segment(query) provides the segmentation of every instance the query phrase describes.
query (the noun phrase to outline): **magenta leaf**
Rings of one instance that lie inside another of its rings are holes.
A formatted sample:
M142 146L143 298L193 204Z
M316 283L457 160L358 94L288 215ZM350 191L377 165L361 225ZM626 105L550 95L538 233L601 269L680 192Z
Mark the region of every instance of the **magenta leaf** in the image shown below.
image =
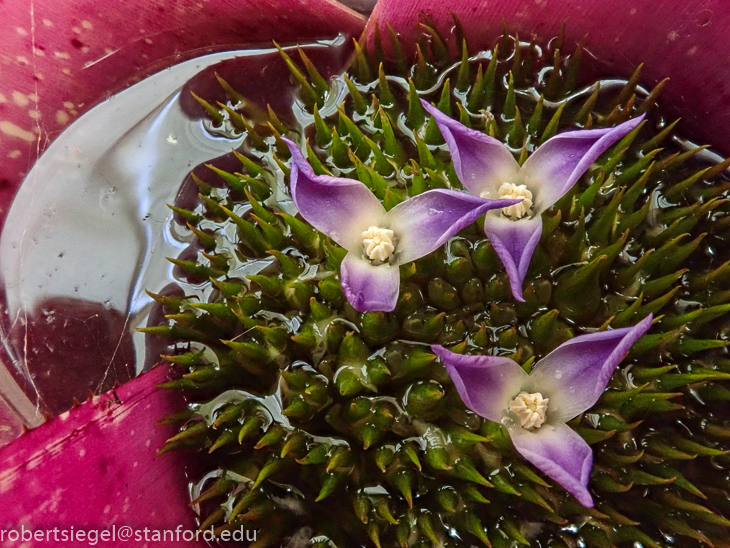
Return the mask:
M31 529L64 528L107 529L124 526L135 528L174 529L179 525L188 530L195 530L194 514L188 504L185 471L186 457L181 452L155 455L176 429L157 425L156 421L168 414L179 411L183 403L179 394L158 389L157 385L167 380L168 366L159 367L119 387L114 391L98 396L27 433L0 450L0 528L19 528L21 524ZM182 544L171 542L159 545L174 547ZM206 546L202 541L190 546Z

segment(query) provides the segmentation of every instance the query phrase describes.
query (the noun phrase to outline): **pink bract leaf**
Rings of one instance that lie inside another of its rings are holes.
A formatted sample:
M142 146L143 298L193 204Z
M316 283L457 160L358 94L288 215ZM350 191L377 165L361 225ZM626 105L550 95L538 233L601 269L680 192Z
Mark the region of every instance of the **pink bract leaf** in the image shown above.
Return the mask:
M556 36L566 20L565 39L569 50L588 32L586 48L599 63L584 63L595 67L595 76L629 76L640 63L645 63L641 83L650 87L666 77L672 78L661 97L674 114L682 116L684 129L690 129L698 139L713 144L726 153L730 152L730 126L725 121L730 112L730 103L727 83L730 79L729 47L730 4L722 0L709 0L705 2L684 2L680 0L637 0L619 3L588 0L468 0L457 2L443 2L439 0L380 0L373 10L368 26L371 31L377 20L382 28L387 22L399 33L407 52L412 50L418 28L416 21L420 12L426 13L443 33L454 28L451 11L460 19L470 48L491 48L502 31L504 22L509 30L523 37L533 36L544 42Z
M109 393L99 396L31 431L0 450L0 527L7 529L35 529L111 529L113 525L155 529L175 529L178 525L187 530L195 530L194 515L187 502L184 454L177 452L155 456L167 438L174 434L175 429L154 424L165 415L179 411L183 404L179 395L158 389L156 385L167 380L168 367L160 366ZM174 547L182 544L172 542L155 545ZM88 546L83 543L62 543L66 546ZM184 545L206 546L203 541ZM108 542L105 546L124 545ZM26 546L46 545L40 542Z
M121 89L163 68L205 53L257 44L268 44L273 38L282 43L331 38L340 33L356 37L362 30L364 17L332 0L214 0L203 3L186 0L175 2L134 0L113 5L87 0L63 1L15 2L0 3L3 76L0 85L0 192L1 221L19 183L38 155L74 118Z

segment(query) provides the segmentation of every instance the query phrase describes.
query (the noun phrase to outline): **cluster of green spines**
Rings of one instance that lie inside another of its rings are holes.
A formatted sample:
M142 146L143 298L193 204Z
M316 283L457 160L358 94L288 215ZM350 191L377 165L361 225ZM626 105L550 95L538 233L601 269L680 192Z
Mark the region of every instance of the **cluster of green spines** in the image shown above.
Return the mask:
M185 390L196 403L173 419L183 426L165 448L205 448L210 469L220 471L201 493L202 527L261 527L257 546L276 546L292 535L306 536L312 546L587 546L695 546L725 539L728 531L730 426L724 418L730 401L726 314L730 309L730 259L723 242L728 235L727 183L720 177L728 162L700 169L695 153L672 150L673 123L657 130L649 120L614 145L563 199L543 215L544 231L525 282L525 303L514 302L502 264L476 223L433 254L401 268L401 293L394 313L358 313L346 303L337 274L344 251L274 200L288 176L288 152L279 137L308 138L308 158L316 172L358 178L390 207L409 196L437 187L460 188L440 133L417 99L433 101L442 111L505 142L521 160L559 130L617 123L652 108L663 83L647 96L635 95L639 69L621 91L577 90L581 45L569 56L561 55L562 39L554 40L543 82L535 76L545 62L536 47L506 33L493 51L471 56L456 24L456 49L425 19L414 65L407 65L396 36L390 32L391 60L385 60L377 28L372 56L358 47L349 74L331 84L349 90L344 103L323 113L330 88L301 50L297 62L281 51L300 87L300 107L312 117L309 127L289 129L272 113L269 127L254 127L237 108L240 97L224 83L232 101L219 109L201 100L215 120L246 132L239 173L216 172L223 190L197 178L201 204L193 211L173 209L199 238L198 261L175 261L192 281L214 284L209 300L153 295L168 313L169 323L146 331L191 343L189 352L167 358L184 373L165 387ZM457 352L506 354L526 367L571 337L594 328L631 326L650 312L658 317L652 330L636 343L596 406L570 423L593 447L595 462L590 483L598 506L587 510L515 453L503 428L466 410L442 366L423 343L440 343ZM257 274L235 278L233 267L252 260L269 261Z

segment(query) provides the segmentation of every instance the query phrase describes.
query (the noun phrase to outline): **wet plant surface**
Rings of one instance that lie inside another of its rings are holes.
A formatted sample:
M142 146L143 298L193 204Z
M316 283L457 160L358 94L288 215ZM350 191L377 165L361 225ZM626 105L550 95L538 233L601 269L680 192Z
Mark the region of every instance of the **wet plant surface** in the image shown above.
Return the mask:
M585 84L580 78L581 45L568 56L559 37L545 49L506 34L493 51L470 52L458 35L447 40L426 24L414 64L406 63L393 36L382 39L394 54L384 62L377 34L373 58L358 50L348 75L325 82L304 54L288 63L301 88L292 120L269 111L267 123L255 123L242 98L222 80L230 101L225 105L202 102L216 131L246 133L244 145L205 177L193 177L200 193L195 203L173 206L177 221L195 234L195 243L174 262L181 277L201 288L198 296L156 295L166 319L144 331L170 339L176 351L167 357L183 374L163 387L187 391L190 407L170 419L182 427L164 449L196 448L208 473L192 488L203 528L260 528L256 546L690 546L709 545L727 536L729 443L727 329L726 312L730 312L727 183L723 173L729 162L709 163L703 147L686 147L655 104L663 83L648 94L638 87L639 71L627 82L610 80ZM389 207L431 188L461 188L439 130L418 99L432 101L441 111L506 143L521 163L547 138L568 129L611 126L646 111L648 119L605 153L558 203L543 215L544 230L524 283L524 303L515 301L501 263L477 222L430 255L401 267L401 288L396 311L358 313L346 303L337 274L344 252L298 217L287 193L289 153L281 135L304 144L314 172L360 179ZM467 410L428 344L442 344L455 352L509 356L526 368L574 335L635 324L652 312L657 319L619 367L597 405L569 423L594 449L594 465L590 485L597 507L587 509L516 454L503 427Z

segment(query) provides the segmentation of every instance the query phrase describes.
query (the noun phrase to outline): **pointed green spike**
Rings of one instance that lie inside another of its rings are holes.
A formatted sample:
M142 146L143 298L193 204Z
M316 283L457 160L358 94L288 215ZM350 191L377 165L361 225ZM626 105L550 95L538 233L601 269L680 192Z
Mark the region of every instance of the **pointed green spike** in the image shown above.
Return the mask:
M497 84L496 74L497 68L497 63L499 55L499 44L497 44L492 52L491 57L484 74L483 93L484 108L493 107Z
M185 441L200 438L207 435L209 428L207 424L204 420L200 420L191 424L174 436L165 441L168 443L172 443L180 441Z
M570 55L565 77L565 93L568 94L572 92L575 88L577 83L580 66L582 60L584 45L588 35L587 34L582 37L573 53Z
M242 444L246 439L258 434L263 426L263 419L257 414L245 418L242 426L238 433L238 443Z
M352 100L354 109L358 114L363 115L367 112L368 106L367 102L361 92L357 88L353 82L345 74L343 77L349 92L349 96Z
M414 131L420 129L425 122L426 114L421 102L413 80L409 78L408 110L406 115L406 119L409 127L414 129Z
M353 464L353 458L352 453L349 447L340 446L335 448L334 448L327 461L326 472L332 472L333 470L344 469L343 471L349 469Z
M379 74L378 76L380 93L379 96L379 101L385 108L389 108L395 106L395 98L388 84L382 62L379 66Z
M507 135L507 139L510 146L514 148L519 148L524 146L527 135L523 124L519 109L515 106L513 121ZM525 162L526 157L521 159L521 164Z
M555 135L559 126L561 116L566 104L565 102L562 102L552 117L550 121L546 127L541 137L540 142L541 145Z
M387 498L383 497L379 497L376 503L376 511L379 517L393 525L397 525L398 522L393 515L390 508L389 503Z
M219 102L218 103L219 106L228 113L230 119L236 128L247 133L247 139L254 147L260 150L264 150L268 149L268 146L262 137L244 117L244 116L227 106Z
M374 168L377 173L383 177L390 177L394 171L393 166L390 164L380 148L373 140L366 136L364 136L364 140L371 150L375 159L375 164Z
M373 79L369 61L360 44L354 37L353 42L355 50L354 59L354 71L360 84L369 84Z
M323 101L315 89L309 81L299 69L288 54L274 41L274 45L285 62L295 80L299 85L302 99L307 110L310 112L315 104L322 105Z
M281 134L285 134L289 131L287 127L282 123L275 112L272 108L270 104L267 104L267 112L269 120L269 124L278 132Z
M341 138L336 128L332 127L332 141L331 152L332 158L337 166L345 168L351 166L352 162L350 159L350 151L348 146Z
M212 187L208 184L201 180L194 172L189 172L192 179L200 189L200 193L206 196L210 195L212 191Z
M407 65L400 40L397 33L394 30L390 23L387 23L388 30L395 60L396 68L397 72L401 75L405 75L407 71Z
M317 145L323 148L330 144L332 137L332 132L320 116L318 108L314 105L313 112L315 127L315 138Z
M199 198L203 201L210 215L215 218L225 219L226 215L224 211L224 207L220 205L217 201L209 197L202 194L198 194Z
M166 204L168 208L181 217L190 226L197 226L203 218L196 213L192 211L184 209L168 204Z
M466 105L469 112L476 113L483 109L487 106L488 102L485 98L486 86L482 65L480 63L478 66L476 79L469 92Z
M648 299L653 299L664 293L668 290L690 270L687 269L683 269L659 278L653 279L647 282L641 286L641 291L645 294ZM665 318L662 325L670 325ZM696 316L692 316L694 319Z
M399 141L396 137L389 118L383 109L380 109L379 116L381 122L384 142L383 143L383 151L389 156L398 164L402 163L405 156L403 149Z
M260 176L263 172L263 168L252 160L247 157L236 150L231 150L235 156L241 163L251 177L256 177Z
M193 97L204 109L215 125L216 126L220 126L224 123L224 118L222 114L212 105L191 91L190 93Z
M288 436L282 447L280 454L281 459L290 455L302 454L306 447L307 438L302 432L295 432Z
M419 164L425 168L434 169L438 168L437 167L437 163L433 155L425 143L414 130L413 136L416 143L419 156Z
M243 105L247 103L247 100L216 72L214 74L219 84L224 90L228 96L231 103L236 108Z
M591 225L587 231L588 237L592 244L604 246L608 244L615 222L625 191L621 190L616 192L609 203L605 206L600 215Z
M244 195L245 187L243 181L236 176L218 168L210 164L206 164L204 165L214 172L233 190L241 195Z
M451 63L451 55L448 46L439 32L437 31L433 22L429 22L429 24L425 24L421 23L420 25L429 36L430 38L430 48L434 59L438 65L446 65Z
M646 153L659 147L666 138L673 133L674 127L679 123L680 119L677 119L665 127L658 133L653 136L648 140L640 145L640 152Z
M392 480L393 484L396 488L403 496L409 508L413 508L413 493L416 485L415 474L412 470L404 469L397 473Z
M469 87L471 81L470 74L470 64L468 50L466 42L464 38L461 42L462 47L461 50L461 60L455 88L460 94L466 93Z
M178 266L193 276L206 279L206 280L212 277L216 278L225 275L225 271L220 270L209 266L203 265L194 261L189 261L170 258L167 258L168 261Z
M210 448L209 447L208 453L210 454L220 448L230 444L236 441L240 427L234 427L234 428L226 430L222 433L219 436Z
M456 478L475 483L487 487L494 487L494 485L478 472L471 461L465 456L461 456L449 473Z
M640 78L641 73L643 66L642 62L635 70L611 106L613 107L622 105L628 101L630 97L634 94Z
M548 80L545 86L545 95L549 98L555 99L563 95L563 91L565 82L563 76L561 68L562 63L561 48L556 46L556 47L553 53L553 60L552 69L548 77Z
M308 142L306 144L306 152L307 160L311 166L313 171L314 171L315 175L332 175L329 171L322 163L316 154L313 150Z
M593 92L589 96L583 104L578 112L575 117L575 120L585 125L590 115L594 108L600 92L600 82L597 82L594 86Z
M222 213L233 221L237 228L237 233L240 241L248 247L255 253L259 255L263 255L267 247L261 235L254 226L254 225L243 219L228 209L223 206L219 206Z
M412 69L415 86L417 90L424 90L429 88L433 85L435 77L435 69L429 62L424 54L422 45L424 41L420 41L416 45L416 61Z
M265 363L271 360L271 356L267 350L261 346L255 343L231 341L222 340L221 342L242 356L256 363Z
M304 66L307 71L313 86L319 96L319 100L323 102L329 91L329 83L323 78L314 65L302 49L301 47L297 46L297 50Z
M344 475L340 473L327 473L321 481L321 488L318 495L315 500L315 502L319 502L333 494L342 483L344 478Z
M486 529L476 515L472 511L468 511L463 514L463 518L466 528L469 532L480 540L483 544L489 548L491 548L492 545L487 535Z
M263 219L252 213L251 218L255 220L265 239L268 243L271 249L282 249L286 243L286 238L280 227L273 223L268 223Z
M340 107L338 107L340 126L341 133L345 134L345 130L352 144L352 149L356 152L363 153L363 149L361 146L364 140L364 136L362 132L359 128L347 115Z
M571 319L583 318L595 313L601 301L601 293L598 276L605 267L606 255L599 255L587 264L574 270L566 272L559 278L555 292L555 301L562 314Z
M435 119L430 116L424 135L424 141L429 144L442 144L444 141ZM444 83L444 84L437 108L445 114L451 117L451 98L450 81L448 78Z
M532 113L527 125L527 129L528 133L534 136L537 136L539 132L542 125L543 108L544 102L544 98L541 94Z
M261 469L252 487L252 490L257 488L261 483L270 478L283 469L286 461L275 455L270 455L264 465Z
M516 109L515 97L514 84L514 78L512 73L510 72L508 76L508 87L502 113L502 117L507 120L512 120Z
M282 212L276 212L282 218L289 228L294 238L308 250L313 250L318 248L320 243L320 236L318 232L308 224L292 216Z

